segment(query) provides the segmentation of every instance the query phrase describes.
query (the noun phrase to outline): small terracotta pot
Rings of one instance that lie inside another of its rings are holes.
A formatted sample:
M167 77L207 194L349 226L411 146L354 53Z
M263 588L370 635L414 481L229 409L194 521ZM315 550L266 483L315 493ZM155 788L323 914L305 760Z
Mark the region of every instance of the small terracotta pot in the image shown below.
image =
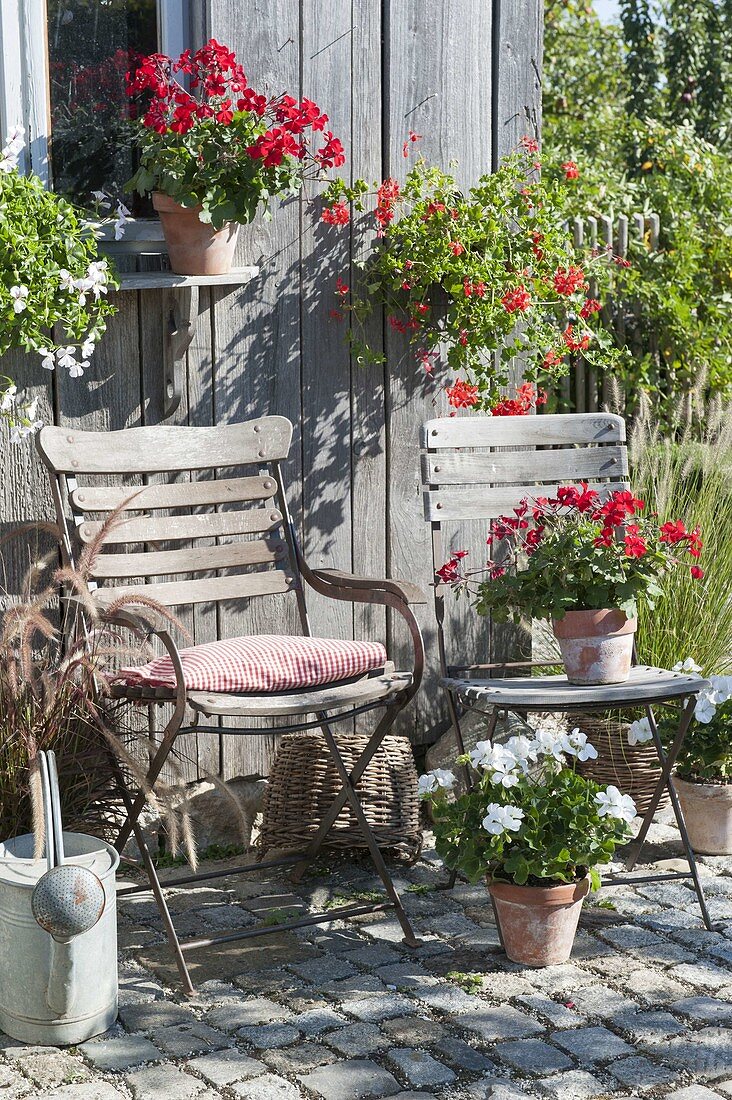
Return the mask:
M548 887L521 886L502 882L490 882L489 886L504 949L509 959L522 965L536 968L565 962L570 958L583 901L590 888L589 876L578 882Z
M595 685L621 683L627 681L632 663L633 642L638 620L628 618L623 611L615 609L568 611L563 619L552 621L554 634L558 641L567 677L570 683L578 685Z
M198 215L203 207L183 207L169 196L160 192L152 192L153 206L159 215L173 272L186 275L212 275L229 273L232 266L239 228L238 223L228 222L219 230L214 229L211 225L201 222Z
M683 780L674 774L673 783L679 797L692 848L700 854L723 855L732 854L732 784L716 784L694 783Z

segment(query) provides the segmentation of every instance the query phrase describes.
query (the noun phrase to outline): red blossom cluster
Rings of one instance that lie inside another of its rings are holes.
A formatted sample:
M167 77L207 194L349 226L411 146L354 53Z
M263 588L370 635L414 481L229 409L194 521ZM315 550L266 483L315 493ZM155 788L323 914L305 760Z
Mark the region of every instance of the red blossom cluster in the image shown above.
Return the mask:
M461 379L457 379L452 387L448 387L446 391L448 399L448 403L455 408L468 408L474 406L478 400L478 386L468 383Z
M375 212L375 219L382 228L388 226L394 217L394 203L399 196L401 190L398 181L391 177L387 177L382 183L377 190L377 204Z
M571 351L584 351L589 347L591 339L590 333L585 333L580 336L574 335L574 326L570 324L566 328L563 333L563 338L567 348Z
M686 550L692 558L699 558L703 544L698 526L689 532L681 520L664 523L657 527L646 520L644 528L633 520L645 510L645 502L626 490L616 490L603 501L598 490L590 489L587 482L580 482L578 486L571 485L559 486L555 497L523 498L511 515L500 515L492 524L486 545L510 540L529 557L534 553L549 529L559 520L576 515L585 517L596 524L597 532L592 541L597 550L621 546L626 558L639 559L660 546L679 547ZM460 563L467 551L457 551L437 573L445 583L457 583L465 579L460 574ZM501 576L506 567L488 563L491 577ZM697 580L704 576L703 570L696 564L690 567L690 575Z
M559 267L555 272L553 278L554 289L559 295L570 296L579 290L587 287L584 271L579 267L575 265L570 265L567 267Z
M475 297L482 298L485 296L486 288L485 282L481 280L473 282L466 277L463 281L463 286L465 297Z
M350 219L350 214L348 206L345 200L341 199L331 207L326 207L322 213L321 220L327 224L336 225L347 225Z
M561 167L565 174L565 179L568 181L572 181L578 179L580 175L579 169L576 163L570 160L562 163Z
M278 167L288 156L301 160L309 154L317 168L339 167L346 161L342 143L325 129L328 118L313 101L305 98L299 101L286 94L271 100L250 88L244 71L231 49L212 39L193 54L188 48L175 61L160 52L144 57L135 71L126 73L126 92L134 102L139 96L147 105L142 121L146 127L160 133L188 134L198 123L214 122L225 127L231 126L239 112L249 113L259 118L266 116L273 124L245 149L249 156L262 161L265 167ZM323 133L323 146L316 150L310 151L306 131ZM179 72L188 77L191 91L186 90L176 77Z
M415 133L411 128L408 132L407 140L404 141L402 148L402 154L404 158L407 158L409 154L409 149L410 143L415 143L421 139L423 135Z
M587 298L580 309L580 317L586 320L602 308L600 301L593 298Z
M516 311L524 312L529 309L532 304L532 300L530 295L522 283L519 286L506 292L501 299L503 306L508 313L513 313Z
M525 135L520 140L519 144L528 154L533 155L537 154L539 151L539 144L537 139Z
M546 392L536 389L531 382L526 382L518 387L515 399L506 398L491 407L491 416L510 416L527 415L535 408L546 403L547 399Z

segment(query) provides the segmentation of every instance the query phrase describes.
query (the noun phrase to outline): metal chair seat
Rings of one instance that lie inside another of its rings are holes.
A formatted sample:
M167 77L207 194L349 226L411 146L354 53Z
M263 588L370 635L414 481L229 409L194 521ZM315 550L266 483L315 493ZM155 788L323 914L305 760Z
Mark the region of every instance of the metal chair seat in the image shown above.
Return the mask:
M270 717L338 712L343 709L370 707L376 702L383 701L409 688L413 679L410 673L382 672L359 680L325 684L304 691L281 692L266 694L233 694L190 691L187 697L188 703L197 713L209 716ZM236 733L235 729L226 732Z
M580 686L570 684L565 675L522 676L509 678L459 678L448 676L440 681L446 689L463 697L484 702L494 707L512 707L519 711L523 709L555 711L596 706L603 709L648 704L688 696L690 691L696 692L708 685L697 677L653 667L640 665L632 667L628 681L619 684Z

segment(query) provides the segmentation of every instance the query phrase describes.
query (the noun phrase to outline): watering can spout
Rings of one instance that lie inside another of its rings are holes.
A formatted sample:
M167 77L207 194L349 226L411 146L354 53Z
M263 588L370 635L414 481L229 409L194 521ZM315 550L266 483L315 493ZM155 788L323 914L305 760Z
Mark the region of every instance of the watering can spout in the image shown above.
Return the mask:
M74 1007L76 985L75 980L75 957L69 946L71 940L61 940L51 937L49 941L51 955L49 977L46 995L46 1001L50 1010L59 1018L70 1015Z

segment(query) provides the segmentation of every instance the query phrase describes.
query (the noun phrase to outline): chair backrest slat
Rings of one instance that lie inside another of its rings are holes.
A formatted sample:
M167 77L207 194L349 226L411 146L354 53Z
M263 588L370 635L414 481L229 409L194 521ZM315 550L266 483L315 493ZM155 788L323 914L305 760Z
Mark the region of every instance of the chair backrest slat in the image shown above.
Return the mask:
M273 416L247 422L213 427L143 426L111 432L86 432L63 427L47 427L38 438L41 454L54 471L75 475L82 473L100 474L166 473L281 461L287 456L292 436L292 425L286 418Z
M142 591L147 598L166 606L184 605L212 601L221 601L294 591L297 583L294 573L281 570L265 572L153 584L104 587L96 591L95 598L103 606L107 606L119 598Z
M253 508L248 510L188 515L177 515L154 517L136 517L129 519L122 519L112 525L105 539L106 544L145 542L167 542L257 533L274 530L282 524L282 513L274 508ZM85 543L93 542L103 525L103 521L82 522L78 530L80 539ZM203 560L199 568L206 567Z
M202 570L202 551L200 547L191 549L155 550L127 554L107 553L100 554L92 570L92 576L97 579L108 578L143 577L193 573ZM205 569L209 571L239 566L279 562L287 558L287 547L285 542L279 539L258 539L205 547Z
M476 452L465 453L461 452L429 453L422 456L423 481L428 484L459 485L483 483L493 485L520 485L526 480L547 482L628 476L627 450L620 446L605 447L565 448L541 451L540 469L536 451Z
M272 477L260 476L217 480L154 484L140 487L98 486L85 486L74 489L70 494L70 500L73 507L83 512L112 511L118 508L127 511L142 511L150 509L170 509L231 503L233 501L262 500L271 498L276 491L276 483Z
M484 520L490 520L509 513L525 498L532 499L538 496L550 497L555 496L559 485L574 485L579 489L579 483L572 479L564 479L561 483L512 485L495 488L480 486L470 489L450 487L446 489L429 491L424 494L424 505L425 517L429 522ZM607 484L591 485L602 497L619 488L625 487L626 482Z
M471 447L515 447L625 442L625 425L622 418L614 414L593 413L589 414L561 414L508 417L485 417L475 416L440 418L426 422L422 429L423 446L428 449Z

